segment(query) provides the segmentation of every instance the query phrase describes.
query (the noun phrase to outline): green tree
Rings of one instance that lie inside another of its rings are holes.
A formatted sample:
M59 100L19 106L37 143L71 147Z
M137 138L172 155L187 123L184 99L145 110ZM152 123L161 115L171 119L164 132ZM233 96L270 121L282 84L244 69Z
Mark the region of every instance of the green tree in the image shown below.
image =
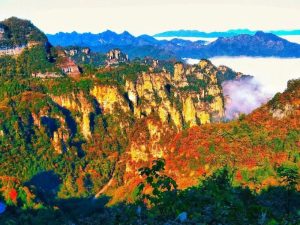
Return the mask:
M288 216L290 219L291 209L292 194L296 189L296 185L298 184L300 177L298 172L298 168L296 164L292 163L286 163L277 168L277 173L282 180L283 185L285 185L286 190L287 188L286 205L286 212Z
M174 180L163 173L165 165L165 160L160 158L153 161L151 168L148 167L144 167L139 170L140 175L145 176L145 181L139 184L138 188L140 199L144 201L151 206L154 214L162 216L168 218L172 218L176 213L177 206L176 205L178 198L177 184ZM147 194L143 193L144 189L150 186L152 190L151 193Z

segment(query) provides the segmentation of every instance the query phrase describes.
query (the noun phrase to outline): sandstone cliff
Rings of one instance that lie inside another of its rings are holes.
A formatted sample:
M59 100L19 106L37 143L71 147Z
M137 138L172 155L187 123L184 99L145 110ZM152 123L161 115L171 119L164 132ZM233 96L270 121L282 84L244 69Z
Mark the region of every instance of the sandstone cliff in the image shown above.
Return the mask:
M135 121L150 116L157 116L161 123L169 126L173 126L176 131L178 131L185 127L204 124L222 120L224 113L224 106L222 92L221 88L217 81L217 68L213 66L210 62L205 60L194 66L188 66L181 63L175 63L174 75L166 72L154 73L148 71L138 75L136 80L126 80L124 87L120 87L113 85L94 84L88 93L74 93L63 96L57 96L51 95L52 100L62 107L72 111L77 112L76 120L80 126L80 130L86 139L92 136L89 124L91 123L89 115L95 111L91 98L95 100L99 106L103 115L117 115L118 112L122 114L131 114Z
M174 64L174 75L165 71L159 72L144 72L137 75L135 79L125 79L125 85L102 84L95 81L88 91L78 91L58 96L52 94L48 96L67 114L75 120L77 132L85 139L90 149L103 149L107 145L105 137L110 138L118 133L123 136L124 140L118 138L113 141L125 148L125 154L120 155L125 168L125 178L137 173L137 169L148 163L154 158L163 157L170 152L166 145L177 132L192 126L205 124L222 120L224 113L224 105L221 87L217 77L218 69L206 60L202 60L198 65L190 66L179 63ZM61 153L68 148L66 139L73 136L70 128L68 136L63 133L70 124L66 124L54 132L52 139L52 144L57 153ZM98 126L103 126L101 134L105 139L99 139Z

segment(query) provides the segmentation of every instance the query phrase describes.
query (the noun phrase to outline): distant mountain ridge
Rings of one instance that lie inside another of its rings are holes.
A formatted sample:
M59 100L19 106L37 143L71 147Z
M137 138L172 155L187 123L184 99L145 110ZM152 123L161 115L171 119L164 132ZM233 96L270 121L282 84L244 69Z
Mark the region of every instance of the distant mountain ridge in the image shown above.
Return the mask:
M222 31L206 32L195 30L175 30L162 32L154 35L153 37L190 37L209 38L230 37L237 36L235 35L246 34L253 35L258 31L255 31L247 29L233 29L226 31ZM300 30L296 29L298 30L283 30L263 31L265 32L274 34L279 36L288 35L300 35Z
M186 40L176 39L169 41L160 41L148 35L143 35L135 37L126 31L120 34L108 30L99 34L85 33L80 34L76 32L69 33L65 33L61 32L53 35L47 34L48 38L51 43L55 46L63 46L61 47L73 46L88 47L92 49L93 51L105 53L114 48L120 48L122 51L127 53L131 59L138 57L143 58L149 56L159 59L166 59L175 58L179 59L181 55L187 51L188 56L188 51L200 49L199 48L206 43L203 41L194 42Z
M109 30L98 34L86 33L81 34L76 32L68 33L62 33L62 32L52 35L47 35L50 42L55 46L60 46L64 47L71 46L90 47L93 51L105 53L114 48L118 48L127 54L132 59L137 57L142 58L148 56L159 59L168 59L173 58L177 59L188 58L206 58L220 56L239 56L284 57L300 57L300 45L295 43L290 42L271 33L266 33L259 31L253 34L241 34L229 37L220 37L215 41L207 44L206 42L200 40L198 41L190 41L176 38L168 41L166 40L158 40L148 35L143 35L136 37L126 31L120 34L119 34ZM241 30L240 32L247 32L247 30Z
M292 43L271 33L265 33L261 31L257 31L254 35L243 34L232 37L223 37L219 38L215 41L203 47L202 52L202 57L227 56L250 56L273 57L300 57L300 44Z

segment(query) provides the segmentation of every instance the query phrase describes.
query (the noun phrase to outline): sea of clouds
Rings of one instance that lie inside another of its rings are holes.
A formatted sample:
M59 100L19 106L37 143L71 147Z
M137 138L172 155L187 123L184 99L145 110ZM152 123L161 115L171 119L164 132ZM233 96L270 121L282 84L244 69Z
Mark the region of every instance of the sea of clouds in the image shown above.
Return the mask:
M231 120L238 117L241 113L248 114L252 112L252 111L268 101L272 96L270 93L264 91L263 87L256 79L252 78L245 78L247 79L242 79L231 81L227 81L222 84L224 96L225 96L225 111L226 119Z
M250 75L254 76L253 79L246 79L223 82L223 89L226 100L227 99L225 107L226 119L232 119L241 113L248 114L266 102L278 92L283 92L286 88L288 80L300 78L300 58L279 58L247 57L216 57L210 59L213 64L217 66L221 65L225 65L237 72L241 72L246 75ZM193 64L198 63L199 59L186 59L186 63Z

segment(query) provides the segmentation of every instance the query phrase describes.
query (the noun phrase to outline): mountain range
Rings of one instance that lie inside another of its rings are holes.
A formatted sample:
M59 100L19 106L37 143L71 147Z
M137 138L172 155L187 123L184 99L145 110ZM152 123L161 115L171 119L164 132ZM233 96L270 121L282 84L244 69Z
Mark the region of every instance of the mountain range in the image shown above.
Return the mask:
M154 37L179 37L177 38L186 37L190 37L209 38L230 37L231 37L242 34L247 34L252 35L256 33L258 31L255 31L247 29L231 29L233 30L224 31L206 32L195 30L175 30L162 32L154 35ZM271 33L275 35L281 36L288 35L300 35L300 30L274 30L272 31L264 31L267 33Z
M106 31L98 34L86 33L80 34L75 32L69 33L59 33L52 35L46 35L54 46L72 46L90 47L93 51L105 53L113 48L118 48L127 53L131 59L138 57L142 58L148 56L159 59L168 59L173 58L177 59L188 58L204 58L220 56L250 56L273 57L300 57L300 44L292 43L271 33L265 33L260 31L253 34L240 34L228 37L220 37L216 40L210 43L201 40L197 41L182 40L177 38L172 40L158 40L148 35L143 35L136 37L127 32L124 32L120 34L110 31Z
M199 41L195 42L184 40L179 39L175 39L170 41L159 41L152 37L147 35L143 35L136 37L132 35L128 32L124 32L120 34L118 34L109 30L102 33L97 34L87 33L80 34L76 32L68 33L58 33L54 35L47 35L50 42L55 46L61 46L65 47L70 46L75 46L88 47L92 50L98 52L105 53L114 48L120 48L122 51L127 53L131 59L138 57L141 58L148 56L159 59L163 59L178 58L180 54L179 52L190 51L191 49L196 51L200 46L204 45L205 41Z

